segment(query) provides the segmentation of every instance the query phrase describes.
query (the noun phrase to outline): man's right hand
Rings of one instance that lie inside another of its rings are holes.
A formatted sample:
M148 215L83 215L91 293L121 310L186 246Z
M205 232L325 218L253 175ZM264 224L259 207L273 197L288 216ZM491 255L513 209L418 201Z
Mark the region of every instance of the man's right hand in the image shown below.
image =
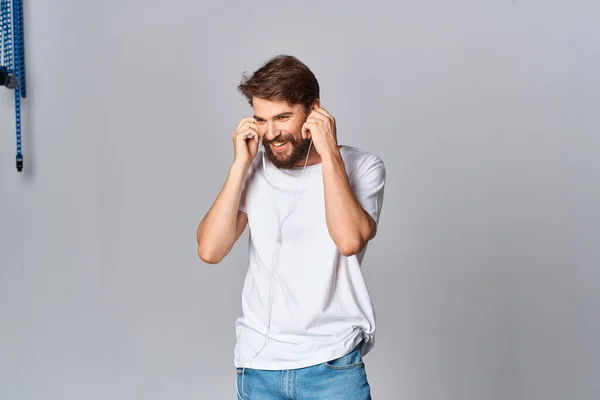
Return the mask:
M258 127L256 121L252 116L247 118L243 118L238 125L232 137L234 144L234 163L238 163L247 166L251 165L257 153L258 149L259 140ZM252 139L248 139L249 135L253 135Z

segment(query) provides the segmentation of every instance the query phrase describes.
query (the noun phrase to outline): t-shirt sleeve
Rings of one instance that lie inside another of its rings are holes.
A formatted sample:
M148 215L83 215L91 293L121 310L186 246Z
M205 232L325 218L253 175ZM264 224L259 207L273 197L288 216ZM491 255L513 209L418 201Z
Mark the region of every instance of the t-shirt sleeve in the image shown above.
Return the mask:
M379 157L371 156L364 166L357 171L357 176L351 184L353 192L359 203L362 207L373 219L376 225L378 225L383 202L386 174L385 166L383 162Z

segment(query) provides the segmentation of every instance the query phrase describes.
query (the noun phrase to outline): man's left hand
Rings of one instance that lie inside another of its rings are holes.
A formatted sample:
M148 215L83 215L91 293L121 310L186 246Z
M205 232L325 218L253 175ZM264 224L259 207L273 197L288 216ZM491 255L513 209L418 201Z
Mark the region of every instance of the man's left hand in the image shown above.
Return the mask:
M315 109L311 112L303 126L301 131L303 140L312 138L315 149L320 155L324 155L327 151L337 151L338 147L337 139L336 124L334 117L329 114L324 108L320 107Z

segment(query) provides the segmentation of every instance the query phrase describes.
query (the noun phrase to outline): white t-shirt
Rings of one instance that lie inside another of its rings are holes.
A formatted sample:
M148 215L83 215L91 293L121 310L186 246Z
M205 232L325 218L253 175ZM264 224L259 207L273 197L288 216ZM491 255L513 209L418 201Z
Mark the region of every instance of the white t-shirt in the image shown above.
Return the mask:
M362 340L362 354L366 355L374 345L375 313L361 270L361 264L366 248L359 254L348 257L341 255L329 233L326 222L322 164L300 167L289 170L278 170L265 156L266 168L264 170L262 153L259 153L247 174L239 209L248 214L249 234L249 262L242 295L243 316L236 320L235 366L270 370L303 368L346 355ZM381 158L353 147L341 146L340 151L353 192L364 209L378 222L382 205L385 180L385 168ZM271 321L268 342L263 349L269 323L269 303L271 303ZM282 223L281 233L278 240L278 229Z

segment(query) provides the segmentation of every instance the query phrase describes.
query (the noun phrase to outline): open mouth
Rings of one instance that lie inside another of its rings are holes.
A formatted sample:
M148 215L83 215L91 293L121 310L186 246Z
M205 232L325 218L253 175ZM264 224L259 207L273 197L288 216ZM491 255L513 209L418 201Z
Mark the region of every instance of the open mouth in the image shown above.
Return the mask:
M271 143L271 147L274 152L280 152L285 150L286 149L289 142L285 141L286 142L275 142Z

